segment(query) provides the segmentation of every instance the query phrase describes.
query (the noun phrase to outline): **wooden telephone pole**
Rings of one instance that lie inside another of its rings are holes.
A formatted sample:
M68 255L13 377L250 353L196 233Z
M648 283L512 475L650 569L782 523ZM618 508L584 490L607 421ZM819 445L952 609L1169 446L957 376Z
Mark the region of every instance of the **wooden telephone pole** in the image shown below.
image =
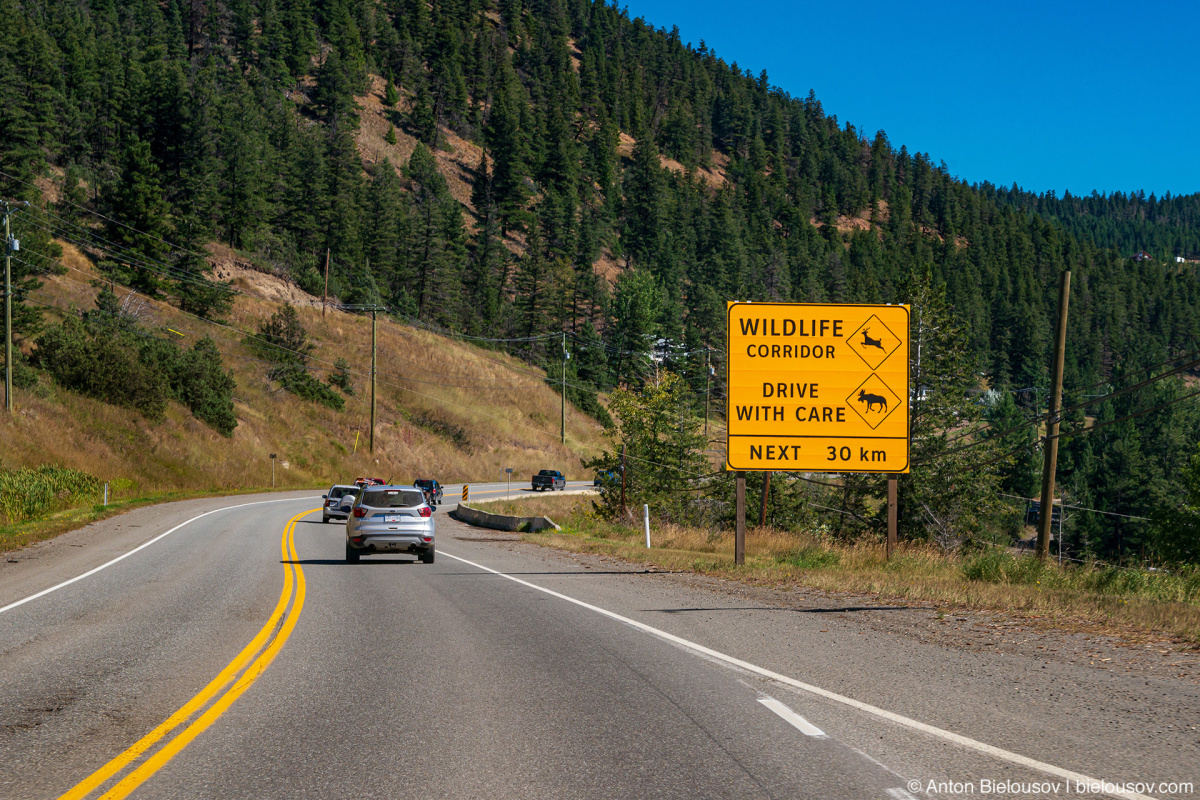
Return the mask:
M704 432L707 448L707 443L709 431L709 415L712 371L711 364L711 352L706 353L706 380L705 403L705 425Z
M12 386L13 361L12 334L12 297L11 274L11 257L12 249L10 219L10 209L7 203L3 203L5 264L4 277L4 307L5 329L5 411L11 414L13 409Z
M562 371L560 401L560 439L561 443L565 444L565 370L567 358L567 354L565 340L565 330L562 334L562 344L561 363Z
M1061 277L1059 311L1056 333L1055 357L1053 367L1051 392L1047 418L1042 487L1037 539L1035 553L1043 561L1047 553L1051 527L1055 482L1062 389L1071 270L1064 270ZM1063 546L1060 540L1057 545Z
M376 394L377 372L377 309L372 307L372 339L371 362L371 399L370 422L370 453L373 454L375 450L374 446L376 417Z
M4 271L4 307L5 329L5 372L4 376L5 392L5 411L11 414L13 410L13 386L12 382L13 370L12 303L11 257L18 245L11 235L11 216L14 205L29 206L27 202L12 203L0 199L0 210L3 214L4 228L4 238L3 243L5 264Z

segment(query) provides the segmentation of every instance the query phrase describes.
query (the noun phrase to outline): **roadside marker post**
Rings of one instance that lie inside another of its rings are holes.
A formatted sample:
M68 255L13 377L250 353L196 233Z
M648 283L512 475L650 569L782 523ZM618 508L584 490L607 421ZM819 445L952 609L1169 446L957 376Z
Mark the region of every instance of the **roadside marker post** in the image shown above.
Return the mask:
M506 493L506 500L511 500L511 476L513 472L513 468L506 468L505 470L507 477L508 487Z
M269 455L271 462L271 487L275 489L275 463L277 456L276 452Z
M644 521L646 541L646 548L651 550L650 531L650 522L648 504L644 504Z
M737 473L735 564L744 563L745 472L883 473L888 476L889 525L888 552L895 548L896 486L894 476L910 472L909 306L901 304L849 304L759 303L728 301L727 310L726 470ZM760 522L764 522L769 483L765 477Z
M461 496L463 504L469 507L469 485L464 484L462 490Z

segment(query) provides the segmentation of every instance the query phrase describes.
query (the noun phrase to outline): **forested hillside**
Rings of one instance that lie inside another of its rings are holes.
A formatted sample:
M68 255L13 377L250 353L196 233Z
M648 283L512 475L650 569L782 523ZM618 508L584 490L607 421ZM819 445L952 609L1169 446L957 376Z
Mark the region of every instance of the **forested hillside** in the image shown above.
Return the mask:
M1172 256L1197 257L1197 196L1157 200L1130 195L1055 198L965 184L934 158L839 122L812 94L796 98L758 74L604 3L585 0L86 0L0 1L0 194L40 206L15 218L25 255L14 263L22 287L34 288L39 271L56 270L54 237L90 246L107 276L200 315L221 315L229 296L206 276L205 246L216 240L318 295L329 252L329 291L343 303L385 305L396 318L492 339L534 361L559 362L562 340L574 354L566 368L573 402L594 407L594 390L646 379L652 341L666 340L667 364L703 393L709 358L718 367L712 394L719 401L725 300L908 302L920 286L941 287L956 331L955 389L1006 434L1007 458L970 466L996 473L1010 495L1029 496L1037 483L1038 403L1044 410L1059 273L1073 270L1065 387L1077 434L1064 440L1060 479L1079 505L1143 517L1170 507L1200 428L1194 400L1143 414L1185 394L1188 370L1105 403L1093 398L1193 360L1200 349L1200 292L1196 267ZM1090 513L1072 521L1079 551L1123 557L1163 547L1163 530ZM402 161L364 146L367 107L382 109L387 145L410 144ZM28 351L38 325L37 305L25 303L17 319ZM913 518L908 535L930 536L930 523ZM929 431L950 447L947 428ZM1142 248L1154 258L1130 260Z
M1172 197L1169 192L1160 199L1140 191L1127 194L1118 192L1108 195L1093 194L1087 197L1076 197L1067 192L1059 199L1054 192L1038 195L1021 191L1017 186L1005 191L986 185L980 188L986 195L995 196L998 202L1016 205L1062 225L1077 238L1091 241L1100 247L1114 249L1127 256L1143 252L1167 263L1200 262L1200 194Z

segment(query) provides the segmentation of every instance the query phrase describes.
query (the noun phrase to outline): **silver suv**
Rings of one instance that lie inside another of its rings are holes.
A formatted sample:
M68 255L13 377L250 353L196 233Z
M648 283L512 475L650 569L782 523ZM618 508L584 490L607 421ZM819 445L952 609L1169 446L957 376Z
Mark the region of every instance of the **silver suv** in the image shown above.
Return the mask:
M365 486L357 497L347 521L346 560L350 563L357 563L362 555L376 553L409 553L417 555L423 563L432 564L435 559L435 524L432 507L425 502L425 493L413 486L385 486Z
M346 519L350 513L347 501L352 499L353 495L357 493L359 487L355 485L333 485L323 497L324 505L322 511L322 521L327 524L331 518Z

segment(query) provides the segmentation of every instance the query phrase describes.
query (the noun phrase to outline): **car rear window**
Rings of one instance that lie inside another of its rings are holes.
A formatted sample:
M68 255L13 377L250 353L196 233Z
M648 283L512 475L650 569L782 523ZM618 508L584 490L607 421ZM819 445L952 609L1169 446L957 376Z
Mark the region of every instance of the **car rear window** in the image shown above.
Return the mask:
M424 503L424 496L421 492L409 490L390 489L392 490L373 490L365 492L360 504L374 508L395 508L416 506Z
M329 495L330 499L339 499L348 494L352 494L356 492L357 489L340 487L335 487L330 490Z
M433 484L433 480L416 480L413 485L424 488L430 488Z

